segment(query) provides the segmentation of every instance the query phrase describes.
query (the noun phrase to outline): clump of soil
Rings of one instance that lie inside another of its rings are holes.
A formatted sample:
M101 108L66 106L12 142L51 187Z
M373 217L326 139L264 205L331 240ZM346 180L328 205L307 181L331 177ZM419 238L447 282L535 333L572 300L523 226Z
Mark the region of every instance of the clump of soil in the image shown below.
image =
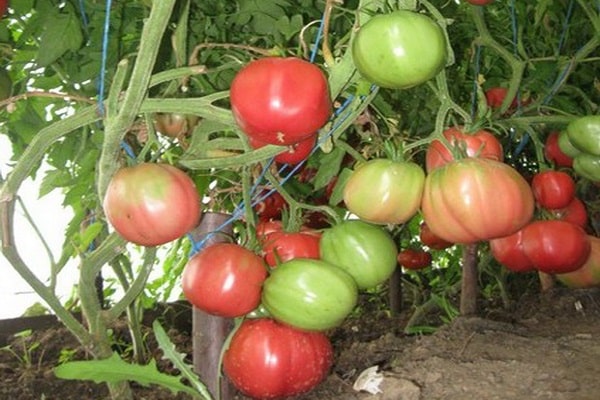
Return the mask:
M299 396L294 400L325 400L329 399L360 400L461 400L475 398L490 400L596 400L600 391L600 310L600 289L572 290L559 288L546 293L523 297L511 312L486 313L487 318L472 318L460 317L431 335L403 335L404 316L391 317L385 313L364 313L359 317L351 319L330 334L336 353L335 364L328 378L312 392ZM31 354L31 365L26 365L7 351L0 351L0 399L107 399L108 393L104 385L60 380L54 377L52 370L65 350L73 350L72 358L81 359L87 355L63 328L56 326L33 334L25 339L40 344ZM353 384L362 370L376 365L380 380L377 394L354 391ZM157 387L144 388L132 384L136 399L187 399L184 395L175 396ZM190 331L172 328L168 333L180 352L192 355ZM161 354L151 339L147 345L155 359L160 360ZM22 339L15 338L10 345L18 350ZM162 360L158 366L167 372L171 367ZM247 398L237 394L239 400Z

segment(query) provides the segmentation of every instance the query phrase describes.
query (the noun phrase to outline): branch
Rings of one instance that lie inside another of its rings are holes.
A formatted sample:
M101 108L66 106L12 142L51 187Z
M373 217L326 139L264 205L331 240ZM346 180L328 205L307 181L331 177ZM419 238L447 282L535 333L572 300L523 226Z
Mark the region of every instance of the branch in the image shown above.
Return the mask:
M6 107L9 105L21 100L27 99L33 97L59 98L68 101L74 101L83 102L89 104L97 104L94 100L89 98L71 94L63 93L50 92L40 91L32 91L13 96L6 99L0 102L0 108Z

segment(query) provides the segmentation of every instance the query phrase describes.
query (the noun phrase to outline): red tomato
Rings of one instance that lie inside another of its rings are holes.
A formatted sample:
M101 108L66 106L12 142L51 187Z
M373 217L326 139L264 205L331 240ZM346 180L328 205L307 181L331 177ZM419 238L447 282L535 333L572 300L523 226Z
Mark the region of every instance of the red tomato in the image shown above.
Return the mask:
M283 231L283 222L280 220L259 220L256 226L256 234L258 239L262 243L269 234L273 232Z
M251 62L238 72L231 84L230 95L232 112L240 128L250 137L256 138L262 142L279 145L289 145L297 143L315 134L329 119L332 109L327 79L322 71L315 64L296 58L267 57Z
M398 252L397 258L398 264L407 269L413 270L417 270L425 268L431 265L432 257L430 253L426 251L410 249L406 249Z
M310 391L326 377L333 362L333 350L330 342L325 334L318 332L310 332L299 330L272 320L264 319L245 319L233 336L223 359L223 369L225 374L236 388L247 396L257 399L272 399L293 396Z
M559 146L558 143L559 132L551 132L546 139L544 150L545 158L549 161L553 163L557 167L565 167L572 168L573 164L573 158L564 153Z
M484 158L467 158L452 162L431 172L426 179L422 205L422 212L425 221L433 233L449 242L465 244L488 240L509 235L516 232L532 219L534 208L534 199L529 185L519 173L507 164Z
M479 5L481 6L490 4L495 0L465 0L469 3L475 5Z
M500 108L508 92L508 88L498 87L494 87L486 90L485 95L487 103L490 108L496 109ZM512 101L510 105L510 109L514 109L518 106L518 102L516 96Z
M157 246L179 238L197 225L201 217L200 198L192 179L182 171L170 165L150 163L143 163L138 165L121 169L115 174L109 183L103 205L107 219L118 233L128 241L145 246Z
M591 245L585 232L581 227L566 221L554 220L534 221L523 228L522 239L523 250L536 269L551 274L572 272L580 268L586 261L590 255Z
M190 258L184 269L182 276L182 290L187 300L193 305L209 314L232 318L242 316L255 309L260 304L262 285L267 276L267 270L261 257L249 250L237 244L229 243L218 243L209 246Z
M253 207L260 220L264 221L268 221L272 219L276 219L280 218L282 214L282 210L287 207L287 203L283 197L279 192L274 191L265 198L259 202ZM261 198L266 195L269 191L265 189L260 196Z
M453 149L459 152L466 152L466 157L478 157L492 159L498 161L504 161L503 149L499 140L490 132L484 130L480 130L472 134L464 132L461 127L450 127L442 133ZM442 141L436 139L432 141L427 150L426 155L426 171L430 172L455 159L451 149L450 151Z
M513 234L505 237L493 239L489 242L492 255L497 261L508 269L514 272L528 272L535 269L532 263L524 252L522 240L522 229Z
M8 6L8 0L0 0L0 18L4 16L6 13Z
M557 219L573 223L584 228L587 226L588 216L585 204L579 198L575 197L565 208L552 210L553 215Z
M297 143L288 146L288 150L280 153L274 157L275 161L282 164L286 164L295 165L307 159L311 153L316 144L318 135L314 134L305 139L304 139ZM269 143L262 142L258 139L254 137L249 137L249 144L255 149L257 149L265 146Z
M552 170L548 170L537 173L533 177L531 185L534 197L540 206L549 209L559 209L567 207L571 203L575 196L575 183L572 177L565 172Z
M434 234L425 222L420 223L420 232L419 236L422 243L428 247L435 250L441 250L453 246L454 244L443 239Z
M591 249L590 255L582 267L572 272L563 274L557 274L556 277L562 283L571 288L587 288L600 286L600 238L594 236L588 235L588 240L590 241Z
M319 248L320 237L320 233L307 231L301 232L287 232L280 231L273 232L265 236L262 246L263 253L265 260L269 266L273 267L283 262L296 258L301 258L320 259L320 246Z

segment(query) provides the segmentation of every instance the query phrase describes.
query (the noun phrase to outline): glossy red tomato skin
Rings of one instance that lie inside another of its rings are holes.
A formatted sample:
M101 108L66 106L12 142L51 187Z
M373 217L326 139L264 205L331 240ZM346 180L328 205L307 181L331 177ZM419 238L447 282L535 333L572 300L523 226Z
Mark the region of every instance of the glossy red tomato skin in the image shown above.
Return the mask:
M503 149L499 140L491 133L484 130L480 130L471 134L464 131L462 127L452 127L447 129L442 133L451 146L457 146L462 149L466 150L466 156L471 157L479 157L491 159L498 161L504 161ZM430 172L454 160L454 156L441 140L433 140L426 151L426 171Z
M591 246L586 233L582 228L569 222L557 220L546 220L542 221L534 221L523 228L522 239L524 252L537 270L550 274L565 273L577 270L586 262L590 254Z
M230 318L242 316L257 308L260 302L263 283L267 277L267 270L261 257L240 245L232 243L218 243L209 246L190 258L184 269L182 276L182 290L187 300L197 308L210 314Z
M425 221L433 233L447 241L462 244L473 243L510 235L520 229L532 219L535 203L529 184L517 171L505 163L483 158L468 158L452 162L431 172L426 179L422 205L422 213Z
M522 272L529 272L535 270L533 264L524 252L522 240L522 236L523 230L520 230L513 234L505 237L493 239L489 242L492 255L494 259L511 271L519 273Z
M437 250L441 250L445 249L454 245L454 244L443 239L434 234L425 222L422 222L420 225L419 237L422 244L432 249Z
M573 223L585 229L587 225L588 221L588 215L586 207L582 200L576 197L565 208L552 210L552 213L556 219L557 219Z
M231 84L230 91L231 108L238 125L247 135L266 143L281 145L290 145L308 138L316 133L329 119L332 109L327 79L322 71L314 64L298 58L266 57L251 62L237 73Z
M314 134L305 139L304 139L297 143L287 146L289 148L274 157L274 161L281 164L286 164L295 165L306 160L310 155L316 144L318 135ZM269 143L262 142L254 137L249 137L249 143L253 149L257 149L265 146Z
M329 340L324 333L302 331L276 322L270 319L246 319L233 336L230 344L224 355L223 364L224 373L238 390L253 399L275 399L298 395L309 391L326 378L333 362L333 350Z
M547 209L559 209L567 207L575 197L575 183L572 177L565 172L552 170L545 170L534 175L531 184L534 197L540 206Z
M155 246L167 243L180 237L198 225L201 215L200 198L192 179L182 171L175 167L167 164L149 163L143 163L132 167L123 168L116 173L109 183L103 205L106 217L117 232L125 239L136 244L146 246Z
M316 232L311 232L307 231L301 232L288 232L280 231L268 234L264 239L262 246L263 257L269 266L274 267L278 264L296 258L320 259L320 234Z
M429 252L421 250L408 249L404 249L398 253L397 260L399 265L407 269L412 270L418 270L423 269L431 265L432 261L432 256Z
M546 159L551 162L557 167L562 167L573 168L573 158L564 153L559 146L558 141L559 136L559 132L554 131L549 134L546 139L544 149L544 154Z
M582 267L572 272L561 274L556 274L556 279L568 287L573 288L588 288L600 286L600 238L590 235L587 236L591 246L591 250L590 255Z

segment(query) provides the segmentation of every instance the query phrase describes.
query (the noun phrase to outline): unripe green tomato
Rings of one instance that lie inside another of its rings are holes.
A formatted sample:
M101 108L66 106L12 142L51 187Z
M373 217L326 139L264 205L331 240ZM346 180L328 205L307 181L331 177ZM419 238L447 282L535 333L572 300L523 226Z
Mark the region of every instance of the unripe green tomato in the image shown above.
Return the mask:
M355 66L362 76L373 83L381 87L395 89L403 89L412 87L427 81L437 75L445 66L447 59L447 44L443 30L438 24L426 15L407 10L401 10L386 14L376 15L365 23L355 35L352 46L352 54Z
M321 259L337 266L349 273L354 279L359 289L363 290L373 288L389 279L397 267L397 257L398 251L395 243L388 232L377 226L358 220L348 220L323 231L320 244Z
M566 130L560 132L558 136L558 145L562 152L568 156L574 158L582 152L576 148L570 140Z
M301 258L298 258L279 264L263 284L262 304L274 319L299 329L314 331L323 331L340 325L346 317L354 308L357 302L358 292L356 284L350 275L341 269L325 261Z
M361 165L353 171L344 188L344 202L348 210L356 215L361 219L368 222L379 224L400 224L405 222L415 215L420 206L425 179L425 173L419 165L411 162L397 162L387 159L373 159Z
M588 115L576 119L569 123L567 127L567 133L570 141L574 147L583 152L595 155L600 157L600 115Z
M573 164L573 168L576 173L581 176L593 182L600 182L600 156L596 156L591 154L586 153L582 153L574 158Z

